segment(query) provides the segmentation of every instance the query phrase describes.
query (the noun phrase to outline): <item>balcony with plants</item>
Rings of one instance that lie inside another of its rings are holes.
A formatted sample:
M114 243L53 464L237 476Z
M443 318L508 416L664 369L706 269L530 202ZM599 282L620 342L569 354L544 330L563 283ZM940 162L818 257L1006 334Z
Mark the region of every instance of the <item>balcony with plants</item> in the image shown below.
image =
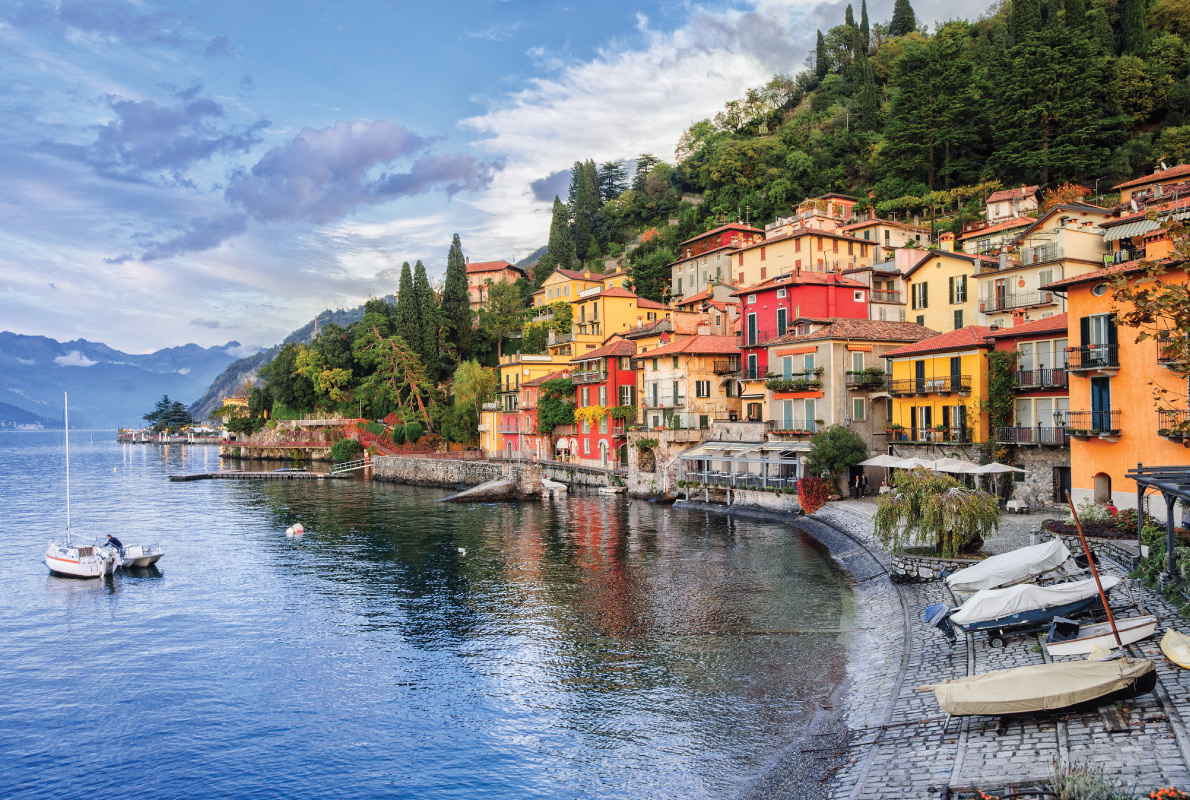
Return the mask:
M793 373L787 378L771 378L766 381L765 388L775 392L799 392L822 390L823 382L820 377L824 374L824 367L819 367L813 370L797 373Z
M772 420L766 420L764 424L766 433L785 436L811 436L819 432L825 425L825 420L810 420L787 417L780 417Z
M1190 438L1190 410L1182 409L1158 409L1158 435L1172 440L1183 441Z
M1115 440L1121 433L1120 410L1100 410L1098 411L1075 411L1059 412L1056 417L1061 426L1066 429L1069 436L1080 439L1084 439L1096 437L1104 439Z
M887 374L881 367L870 367L860 371L847 371L845 376L846 388L856 390L872 390L886 388Z

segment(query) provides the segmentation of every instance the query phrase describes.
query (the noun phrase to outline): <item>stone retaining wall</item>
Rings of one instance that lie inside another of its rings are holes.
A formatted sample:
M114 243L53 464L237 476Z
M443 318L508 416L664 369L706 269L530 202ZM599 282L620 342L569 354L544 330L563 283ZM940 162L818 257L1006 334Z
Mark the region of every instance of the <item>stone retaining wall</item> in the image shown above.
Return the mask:
M890 570L894 579L903 582L923 582L941 579L941 572L952 573L977 563L982 559L972 558L948 558L894 553Z
M240 458L249 460L333 462L330 446L324 447L311 447L293 448L280 446L276 447L244 445L221 445L220 450L220 458Z
M1137 555L1136 539L1119 540L1088 536L1087 540L1098 562L1103 556L1112 559L1123 566L1130 567ZM1067 534L1057 534L1042 530L1042 535L1060 538L1074 556L1083 554L1083 546L1079 536Z
M435 459L400 456L375 456L373 460L373 478L377 480L407 484L453 488L474 486L491 481L511 478L517 481L519 495L524 498L541 496L543 469L537 464L504 464L481 461L434 458Z

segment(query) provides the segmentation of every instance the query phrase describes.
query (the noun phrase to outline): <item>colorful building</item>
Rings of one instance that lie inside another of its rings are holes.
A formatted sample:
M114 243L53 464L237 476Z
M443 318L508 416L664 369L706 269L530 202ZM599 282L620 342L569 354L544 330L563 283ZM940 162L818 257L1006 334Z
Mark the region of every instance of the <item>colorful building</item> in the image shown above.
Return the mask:
M466 267L470 299L470 306L473 311L478 311L486 305L489 291L493 284L501 282L514 282L522 277L526 277L524 270L506 261L492 261L468 263Z
M710 284L727 280L731 270L731 254L740 247L765 239L765 231L740 223L721 226L690 238L679 245L680 256L671 266L670 296L676 300L683 300L686 296L704 291Z
M614 335L607 345L573 359L571 376L575 386L576 431L570 444L570 459L578 463L604 467L627 465L626 425L636 423L637 371L633 359L637 351L636 342ZM633 412L630 418L612 411L617 408Z
M1069 324L1065 363L1069 384L1069 408L1063 424L1071 441L1071 493L1076 502L1086 498L1101 502L1110 501L1120 508L1137 507L1137 485L1126 477L1126 470L1142 463L1148 466L1186 464L1185 433L1178 427L1190 419L1185 381L1166 367L1158 338L1136 343L1137 330L1118 328L1111 281L1124 274L1131 285L1151 280L1135 261L1055 282L1047 288L1066 294ZM1185 285L1188 276L1184 268L1172 268L1156 281ZM1152 503L1148 511L1163 520L1166 512L1161 503ZM1165 400L1158 403L1156 392L1166 391ZM1152 328L1149 334L1161 334Z
M896 250L907 247L914 248L925 246L931 241L931 233L929 228L902 222L871 217L867 219L845 225L840 229L842 233L875 245L871 250L871 264L878 264L892 259Z
M739 419L741 412L740 399L736 390L739 365L739 345L736 337L715 336L708 333L700 333L693 336L681 338L647 352L636 355L634 359L643 373L640 400L644 424L650 428L708 428L714 419ZM704 323L699 329L709 331L710 323Z
M945 453L968 444L986 442L988 438L986 405L988 381L986 353L992 346L986 327L968 326L885 352L883 356L890 364L889 393L892 399L892 412L888 435L889 445L941 445Z
M1167 196L1172 188L1190 180L1190 164L1181 164L1174 167L1155 171L1154 173L1117 184L1112 188L1120 191L1120 205L1126 205L1134 201L1139 204L1157 198Z
M1038 185L1023 185L1018 188L999 190L990 195L985 202L986 208L986 219L988 223L993 224L1024 216L1031 216L1038 210L1040 189Z
M570 443L567 437L565 445L560 444L564 437L574 433L575 426L562 426L550 433L544 434L538 431L537 416L542 384L555 379L565 379L570 377L570 369L566 369L550 373L523 383L520 390L520 428L518 439L521 457L535 460L552 459L570 452ZM556 437L556 444L551 448L551 440Z
M1022 230L1036 222L1032 217L1022 216L995 223L976 222L969 225L957 239L964 252L980 255L994 255L1009 244Z
M515 353L502 356L498 370L498 380L495 403L486 404L480 415L482 448L490 454L521 452L525 447L521 436L525 431L520 414L521 386L525 383L569 366L569 359L545 354L527 354Z
M976 276L979 268L995 260L947 250L951 242L943 240L943 249L928 252L904 273L908 299L906 319L924 327L939 331L959 330L978 320L978 307L976 297Z

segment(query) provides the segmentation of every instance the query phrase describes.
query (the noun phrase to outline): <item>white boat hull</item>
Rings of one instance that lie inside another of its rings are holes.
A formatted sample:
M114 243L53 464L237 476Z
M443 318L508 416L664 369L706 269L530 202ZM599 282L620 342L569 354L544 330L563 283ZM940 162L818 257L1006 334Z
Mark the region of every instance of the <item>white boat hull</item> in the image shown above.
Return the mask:
M52 542L48 544L45 556L45 565L55 574L68 577L87 578L99 578L113 574L119 564L117 556L100 549L88 546L65 545Z
M123 568L144 568L155 564L163 555L163 549L158 545L143 546L137 545L129 545L124 548L124 552L121 557Z
M1051 656L1089 655L1096 646L1110 651L1118 646L1109 622L1086 625L1080 625L1078 638L1052 643L1047 641L1046 647ZM1156 616L1149 615L1139 617L1115 620L1120 639L1124 645L1130 645L1155 633L1157 622Z

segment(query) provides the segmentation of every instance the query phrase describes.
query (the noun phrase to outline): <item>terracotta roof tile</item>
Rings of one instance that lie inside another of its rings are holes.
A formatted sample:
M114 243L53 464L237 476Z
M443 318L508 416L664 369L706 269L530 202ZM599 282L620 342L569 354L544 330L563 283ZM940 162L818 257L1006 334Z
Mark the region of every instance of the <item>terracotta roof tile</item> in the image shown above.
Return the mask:
M1034 224L1036 220L1031 217L1023 216L1012 219L965 234L958 237L960 241L968 239L987 235L987 234L1026 226Z
M1046 318L1031 321L1010 327L1006 327L989 333L988 338L1010 338L1056 332L1063 332L1067 330L1068 317L1066 313L1062 313Z
M1190 164L1182 164L1165 170L1160 170L1148 175L1118 184L1113 187L1115 189L1125 188L1155 182L1185 175L1190 175Z
M709 236L730 230L746 232L747 233L760 233L763 237L764 231L741 223L724 225L694 236L680 243L679 247L688 243L700 240Z
M850 278L842 277L839 273L831 272L821 272L801 271L800 273L779 275L756 284L733 292L731 296L741 296L761 290L790 285L833 285L849 289L869 289L867 285Z
M995 192L987 198L987 202L991 203L1001 201L1016 199L1022 199L1033 196L1037 193L1040 187L1037 184L1032 186L1024 186L1011 189L1001 190Z
M512 269L524 274L524 270L506 261L490 261L488 262L471 262L466 265L466 274L473 274L486 272L501 271L508 269Z
M607 357L617 357L632 356L636 354L637 347L635 342L623 339L618 340L592 351L587 352L571 359L571 364Z
M534 386L538 386L545 382L555 379L569 377L569 370L564 370L551 373L529 381L521 382L520 387Z
M915 342L936 336L936 331L908 322L845 318L832 318L827 320L825 327L807 334L800 334L789 333L768 342L766 346L781 345L796 342L842 339L849 339L896 342Z
M990 327L980 326L968 326L957 330L945 333L904 346L884 353L882 357L896 357L919 353L943 352L953 350L963 350L975 347L988 347L991 343L986 338L990 331Z
M698 334L677 340L663 346L634 357L638 359L681 354L693 355L738 353L740 349L739 340L734 336L720 336L704 334Z

